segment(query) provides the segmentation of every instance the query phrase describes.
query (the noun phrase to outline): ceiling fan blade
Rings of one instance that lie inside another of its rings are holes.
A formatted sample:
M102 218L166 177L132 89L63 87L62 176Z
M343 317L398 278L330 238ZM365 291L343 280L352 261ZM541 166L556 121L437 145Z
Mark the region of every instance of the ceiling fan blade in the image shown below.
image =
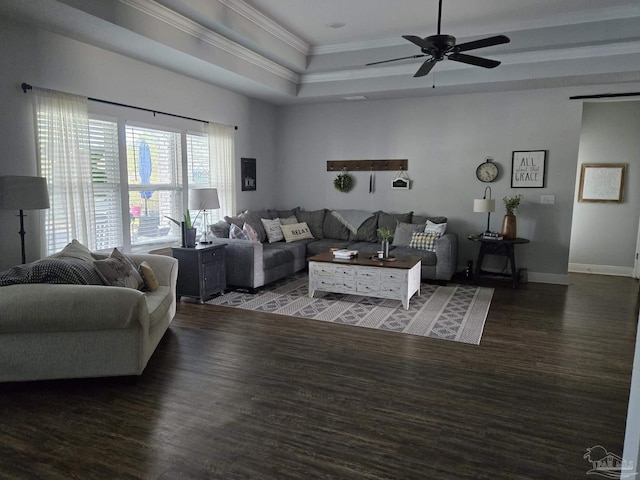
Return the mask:
M425 39L412 35L403 35L402 37L407 40L422 48L429 49L432 45L432 43L425 38Z
M498 66L501 62L496 60L488 59L470 55L454 53L447 56L448 59L455 61L485 68L494 68Z
M423 54L416 54L418 55L414 55L405 57L401 57L392 59L365 64L365 66L369 66L374 65L391 62L407 59L419 58L427 55Z
M474 41L463 43L455 46L454 51L456 52L460 52L492 46L511 42L510 39L504 35L499 35Z
M420 77L428 75L429 73L435 65L437 61L435 58L431 58L427 60L426 60L414 75L414 77Z

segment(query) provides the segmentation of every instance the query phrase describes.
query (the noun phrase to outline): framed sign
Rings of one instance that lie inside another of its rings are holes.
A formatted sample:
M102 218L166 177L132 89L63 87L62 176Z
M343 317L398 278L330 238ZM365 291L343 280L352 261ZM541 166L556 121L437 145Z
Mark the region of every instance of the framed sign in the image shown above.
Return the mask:
M581 169L579 192L578 202L623 203L624 183L627 164L582 164Z
M534 150L532 151L513 151L512 160L511 188L544 188L545 184L546 154L547 150Z
M242 191L254 191L257 189L256 166L256 158L241 158L241 179L242 183L241 187Z

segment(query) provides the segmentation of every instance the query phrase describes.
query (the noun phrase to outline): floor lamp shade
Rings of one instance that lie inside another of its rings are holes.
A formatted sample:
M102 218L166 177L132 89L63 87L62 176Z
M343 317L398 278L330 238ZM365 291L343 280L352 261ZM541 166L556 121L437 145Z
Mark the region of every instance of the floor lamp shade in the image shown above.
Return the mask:
M19 176L0 176L0 207L4 209L15 210L22 210L45 209L50 208L46 179L41 177Z
M48 191L46 179L41 177L21 176L0 176L0 208L10 210L19 210L20 222L20 229L19 233L21 237L22 263L26 263L25 247L24 210L46 209L50 207Z

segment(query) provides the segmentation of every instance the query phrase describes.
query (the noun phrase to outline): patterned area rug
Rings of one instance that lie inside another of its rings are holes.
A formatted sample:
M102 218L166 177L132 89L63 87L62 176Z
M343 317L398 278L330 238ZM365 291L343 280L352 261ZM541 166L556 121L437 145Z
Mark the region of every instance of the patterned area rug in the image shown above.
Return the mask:
M458 285L441 286L426 284L421 284L421 296L412 296L408 310L403 309L401 301L352 295L317 292L315 298L308 298L308 277L306 271L271 284L254 294L239 292L230 292L206 302L215 305L233 307L371 328L479 345L493 293L493 288Z

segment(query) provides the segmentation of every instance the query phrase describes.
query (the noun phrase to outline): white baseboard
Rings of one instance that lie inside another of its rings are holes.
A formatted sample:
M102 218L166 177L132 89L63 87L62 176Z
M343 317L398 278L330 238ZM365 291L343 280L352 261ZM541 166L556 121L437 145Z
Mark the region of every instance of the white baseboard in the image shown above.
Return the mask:
M612 266L604 265L594 265L573 263L569 263L568 267L568 271L574 273L582 273L617 276L633 277L633 268L631 267Z

